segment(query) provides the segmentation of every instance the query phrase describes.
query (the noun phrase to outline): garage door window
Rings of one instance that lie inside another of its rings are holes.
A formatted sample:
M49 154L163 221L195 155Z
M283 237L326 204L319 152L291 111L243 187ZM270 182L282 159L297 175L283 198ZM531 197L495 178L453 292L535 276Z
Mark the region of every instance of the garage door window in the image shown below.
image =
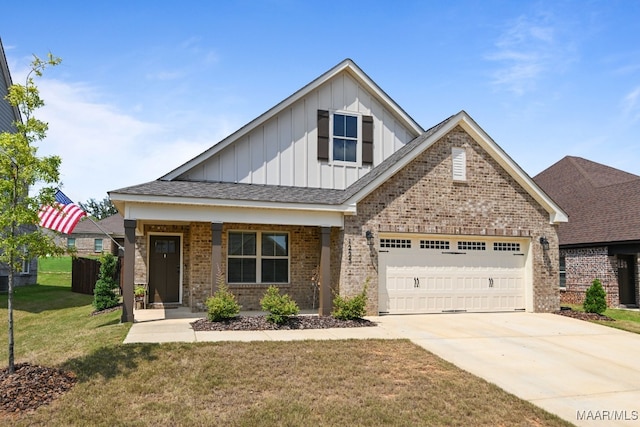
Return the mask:
M383 248L411 248L411 240L409 239L380 239L380 247Z
M486 249L486 242L470 241L462 241L458 242L458 250L472 250L485 251Z
M450 248L450 242L448 241L436 240L420 240L420 248L423 249L430 249L449 250Z
M520 252L520 243L508 242L494 242L493 245L493 250L496 251L519 252Z

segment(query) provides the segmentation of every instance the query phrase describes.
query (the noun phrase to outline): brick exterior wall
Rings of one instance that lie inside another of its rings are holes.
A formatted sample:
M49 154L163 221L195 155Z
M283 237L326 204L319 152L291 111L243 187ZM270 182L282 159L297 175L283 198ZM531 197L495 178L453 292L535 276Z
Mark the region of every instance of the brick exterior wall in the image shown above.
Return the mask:
M378 314L378 305L377 240L380 232L401 232L470 235L530 236L533 240L531 247L533 270L533 309L537 312L549 312L559 309L558 272L558 243L556 228L549 224L549 214L460 127L456 127L358 204L357 215L345 217L345 228L332 234L332 252L333 283L339 283L341 295L350 296L359 292L368 278L369 284L368 314ZM465 148L467 157L467 182L452 182L451 147ZM375 237L374 249L368 247L365 236L366 230L372 230ZM547 236L551 250L543 251L537 240L540 236Z
M378 237L380 232L498 236L527 237L532 239L530 254L533 271L533 310L539 312L547 312L559 309L560 300L558 286L558 241L555 227L549 224L549 214L460 127L456 127L358 204L357 215L345 216L344 229L333 228L331 234L331 279L333 291L345 296L352 296L361 291L365 282L369 283L367 314L378 314ZM182 302L194 310L205 310L204 302L215 287L216 268L211 265L211 223L204 222L181 225L144 225L144 237L136 237L136 283L146 283L147 265L146 246L149 232L182 233L183 259ZM222 228L222 270L226 275L228 231L232 230L245 231L285 231L289 233L290 267L290 283L277 285L292 297L302 309L318 308L318 298L311 279L320 262L320 227L262 225L225 223ZM236 295L243 310L260 310L259 303L269 284L229 284L230 290ZM467 157L467 181L452 182L451 147L465 148ZM544 235L549 241L551 249L544 252L537 240ZM375 244L370 248L365 237L366 230L373 230Z
M568 304L583 304L586 291L591 285L594 279L599 278L607 295L607 306L612 307L618 307L620 303L618 275L618 261L616 256L609 256L607 246L600 247L561 249L559 254L565 258L566 289L561 291L561 303ZM638 267L640 260L640 254L638 254L635 262L636 284L640 283L640 275L638 275ZM636 285L636 302L640 301L638 290L639 286Z

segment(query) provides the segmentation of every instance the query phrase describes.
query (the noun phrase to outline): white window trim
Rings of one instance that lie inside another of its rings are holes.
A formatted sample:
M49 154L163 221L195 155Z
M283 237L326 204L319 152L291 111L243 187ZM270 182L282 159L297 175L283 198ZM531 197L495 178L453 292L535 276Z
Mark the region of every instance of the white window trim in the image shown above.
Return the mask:
M104 239L100 239L96 238L94 240L94 252L97 253L104 252ZM101 249L99 251L97 248L97 242L100 241L101 243L100 245Z
M233 285L268 284L283 285L287 285L291 283L291 236L288 231L266 230L227 230L227 242L226 255L227 259L226 266L226 275L228 284ZM228 281L230 266L228 260L230 258L237 258L256 259L256 282L232 282ZM256 255L229 255L229 235L233 233L256 233ZM262 282L262 259L287 259L287 282ZM287 235L287 256L262 256L262 234L283 234Z
M350 166L362 166L362 114L353 111L337 110L330 110L329 119L329 134L330 138L329 143L329 160L333 165ZM333 160L334 144L334 115L336 114L355 117L357 118L357 129L356 152L356 162L337 160Z
M67 239L67 248L69 249L76 248L76 238L74 237L70 237L68 238ZM74 242L72 243L74 244L70 245L70 241Z

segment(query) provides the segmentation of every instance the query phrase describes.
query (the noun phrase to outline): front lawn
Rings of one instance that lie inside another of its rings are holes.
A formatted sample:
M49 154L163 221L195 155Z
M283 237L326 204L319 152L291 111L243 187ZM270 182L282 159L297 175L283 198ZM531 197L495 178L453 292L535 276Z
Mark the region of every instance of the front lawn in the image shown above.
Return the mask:
M92 316L91 296L71 293L69 286L39 286L16 288L15 299L16 361L61 368L75 372L78 383L58 400L33 412L16 415L0 414L0 424L61 426L74 425L130 425L134 426L183 425L275 426L288 425L372 425L518 425L557 426L570 424L452 365L406 340L354 340L330 341L122 345L130 325L119 323L120 311ZM0 324L6 325L6 294L0 297ZM0 342L6 342L6 328L0 328ZM6 347L0 347L0 358L7 360Z
M608 308L603 314L615 320L616 321L592 321L596 323L630 332L640 334L640 311L636 310L631 310ZM581 305L568 305L572 310L579 311L585 311Z

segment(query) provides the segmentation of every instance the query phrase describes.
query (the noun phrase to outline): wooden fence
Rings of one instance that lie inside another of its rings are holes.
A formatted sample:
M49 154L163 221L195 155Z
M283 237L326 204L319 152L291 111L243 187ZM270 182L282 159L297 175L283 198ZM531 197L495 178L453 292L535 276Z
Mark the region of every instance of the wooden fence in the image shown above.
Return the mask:
M95 284L99 277L100 261L96 259L76 257L72 261L72 279L71 284L72 292L93 295L94 293ZM115 278L119 285L121 282L121 258L119 258L117 264Z

